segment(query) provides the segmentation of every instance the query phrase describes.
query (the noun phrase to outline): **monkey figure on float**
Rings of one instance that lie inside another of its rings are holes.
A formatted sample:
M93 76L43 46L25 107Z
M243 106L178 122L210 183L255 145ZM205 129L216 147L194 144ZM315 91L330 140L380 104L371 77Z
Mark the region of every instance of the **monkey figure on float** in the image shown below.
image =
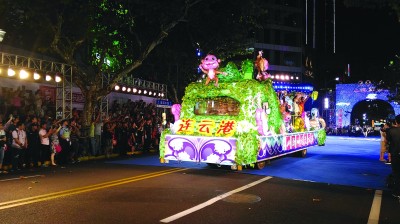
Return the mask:
M255 66L258 72L256 78L257 80L262 81L266 80L267 78L271 77L269 73L267 73L267 72L269 65L268 61L266 59L262 57L263 52L261 49L258 53L255 63Z
M203 73L207 74L206 82L205 85L208 85L211 80L214 80L215 84L214 84L217 88L218 86L218 78L217 74L221 74L226 75L226 73L217 70L221 61L220 59L217 59L217 57L213 55L209 54L205 57L205 58L201 60L201 64L199 66Z

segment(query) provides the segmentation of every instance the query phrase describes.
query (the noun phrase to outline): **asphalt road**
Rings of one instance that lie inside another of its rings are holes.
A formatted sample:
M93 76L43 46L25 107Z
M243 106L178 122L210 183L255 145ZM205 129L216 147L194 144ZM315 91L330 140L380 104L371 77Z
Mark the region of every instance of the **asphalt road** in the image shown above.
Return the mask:
M196 169L120 164L98 160L82 162L62 168L58 167L41 168L26 170L0 176L0 224L29 223L175 223L222 223L280 223L284 224L295 223L342 223L347 224L382 223L400 223L400 202L391 196L390 191L289 179L269 176L253 175L222 168Z

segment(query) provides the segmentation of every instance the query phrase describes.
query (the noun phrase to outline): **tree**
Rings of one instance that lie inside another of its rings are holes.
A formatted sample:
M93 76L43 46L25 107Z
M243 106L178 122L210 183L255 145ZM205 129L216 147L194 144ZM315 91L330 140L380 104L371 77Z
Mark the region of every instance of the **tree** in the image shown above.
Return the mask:
M4 4L0 5L0 18L4 18L6 29L9 31L7 37L18 37L5 40L11 45L22 46L26 49L39 50L48 54L53 54L72 66L74 70L73 81L81 90L85 97L84 114L83 119L86 125L90 124L95 105L103 97L112 91L117 83L124 77L134 75L142 71L149 74L149 68L162 74L167 70L168 74L151 81L164 81L173 87L176 79L176 88L169 88L175 91L175 101L179 101L179 95L187 84L196 78L196 71L200 58L195 56L195 48L200 48L205 53L211 53L218 54L221 59L232 59L239 55L252 55L246 50L254 42L253 38L254 30L261 27L258 18L268 12L260 8L261 0L239 1L218 0L214 1L190 0L171 0L167 1L149 0L65 0L52 1L40 0L26 2L22 0L3 0ZM103 88L101 81L104 73L114 74L108 87ZM37 38L33 41L26 38L33 36Z
M197 69L202 57L209 53L216 54L222 61L221 66L225 66L228 61L237 61L239 66L243 59L253 58L253 50L248 50L254 46L255 38L255 31L262 28L262 23L266 21L260 18L269 12L263 9L264 2L259 0L243 1L215 0L213 1L204 1L194 6L187 18L187 22L183 23L175 28L174 32L154 52L146 61L151 63L150 66L154 73L159 74L156 78L160 81L168 84L169 90L174 90L169 95L175 102L179 102L188 83L195 81L201 77L201 73L198 73ZM146 64L140 69L147 69ZM200 52L200 56L196 55Z
M73 81L81 90L85 98L83 121L85 125L90 125L95 104L114 89L115 85L124 77L142 65L143 62L149 55L168 35L179 23L185 20L191 7L203 0L174 0L170 1L140 0L133 1L125 0L112 1L108 0L65 0L53 1L39 0L28 4L24 1L19 0L15 1L7 0L0 10L2 17L6 17L9 21L16 20L26 28L16 27L13 31L19 32L24 36L30 31L40 36L37 49L54 53L64 61L72 66L74 71ZM114 74L110 83L105 89L102 85L102 77L105 72Z

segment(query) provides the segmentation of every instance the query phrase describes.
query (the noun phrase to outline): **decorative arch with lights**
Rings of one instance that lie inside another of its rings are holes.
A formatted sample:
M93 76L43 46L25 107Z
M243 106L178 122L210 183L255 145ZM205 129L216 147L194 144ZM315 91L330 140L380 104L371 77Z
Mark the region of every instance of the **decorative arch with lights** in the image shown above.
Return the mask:
M336 84L336 103L335 108L336 122L336 126L340 128L348 126L352 124L350 116L354 106L359 102L365 100L382 100L387 101L388 90L376 90L374 85L370 81L359 81L358 83L348 84ZM396 115L400 113L400 105L393 102L389 102L393 108Z

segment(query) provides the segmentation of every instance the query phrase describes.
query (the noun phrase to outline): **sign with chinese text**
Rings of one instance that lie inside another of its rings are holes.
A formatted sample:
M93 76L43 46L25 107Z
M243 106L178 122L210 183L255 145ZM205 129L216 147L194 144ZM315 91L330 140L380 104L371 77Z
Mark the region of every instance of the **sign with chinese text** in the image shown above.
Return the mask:
M310 131L306 132L294 133L283 135L263 136L259 137L260 145L260 149L257 156L258 161L267 159L268 158L273 158L277 156L300 150L312 146L318 145L318 130L314 131Z
M216 136L227 137L232 137L236 130L236 121L234 120L222 120L220 123L216 133Z
M195 125L196 124L196 120L192 119L183 119L179 120L177 133L193 134Z
M192 134L193 134L195 130L204 136L212 136L214 135L220 137L230 137L234 135L236 130L237 122L234 120L223 120L217 125L215 121L216 120L208 119L204 119L197 123L195 119L182 119L178 121L178 126L177 133Z
M210 119L211 120L205 119L207 120L202 120L198 125L198 132L202 134L203 135L208 136L212 136L215 130L215 121Z

